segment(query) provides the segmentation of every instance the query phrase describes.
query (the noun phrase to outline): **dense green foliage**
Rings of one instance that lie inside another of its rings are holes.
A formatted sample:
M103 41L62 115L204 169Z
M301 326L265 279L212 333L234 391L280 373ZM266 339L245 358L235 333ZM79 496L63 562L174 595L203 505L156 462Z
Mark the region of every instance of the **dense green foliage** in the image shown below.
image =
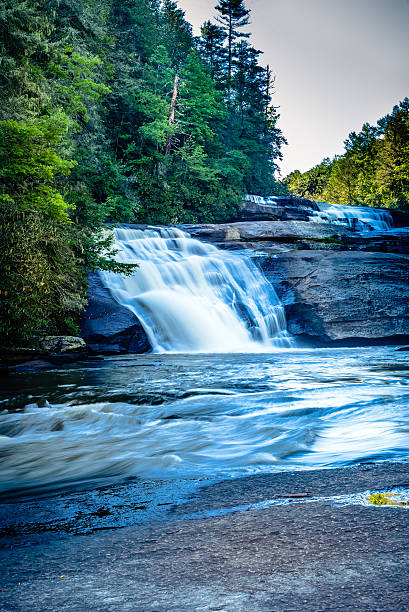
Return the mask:
M249 11L242 0L219 0L217 22L204 24L201 37L195 38L176 1L162 0L5 0L0 7L0 139L1 297L1 345L35 342L41 334L74 333L85 302L87 272L91 269L112 269L126 271L112 260L111 238L103 223L131 222L166 223L228 220L236 215L244 192L263 194L280 191L273 175L284 139L277 125L277 112L271 102L273 83L270 70L259 66L260 53L248 43Z
M345 142L345 153L341 156L336 156L333 160L327 159L303 174L298 171L293 172L285 178L284 182L292 193L298 196L338 204L349 204L393 208L409 208L409 98L405 99L395 106L390 114L379 120L375 127L365 123L360 133L352 132Z

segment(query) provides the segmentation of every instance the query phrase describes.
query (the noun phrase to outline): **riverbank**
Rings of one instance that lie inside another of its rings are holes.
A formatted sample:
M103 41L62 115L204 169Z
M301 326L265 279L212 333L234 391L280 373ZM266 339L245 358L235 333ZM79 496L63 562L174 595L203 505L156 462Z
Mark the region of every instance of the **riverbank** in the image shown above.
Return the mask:
M94 531L88 535L74 535L65 531L47 531L46 519L42 533L9 536L3 540L2 561L3 607L8 610L137 610L150 612L223 610L230 611L312 610L407 610L409 603L409 550L407 544L409 510L404 507L375 507L366 503L367 491L409 490L409 462L384 462L377 464L367 463L348 468L267 474L211 483L184 496L191 484L161 498L162 514L143 524L106 529L94 521ZM133 484L133 504L140 505L147 492L145 483ZM68 513L79 509L71 503L73 493L56 497ZM82 494L83 509L95 503L94 492ZM106 506L105 518L122 509ZM58 507L49 499L42 509ZM109 487L105 492L105 501L109 500ZM34 510L41 502L30 502Z

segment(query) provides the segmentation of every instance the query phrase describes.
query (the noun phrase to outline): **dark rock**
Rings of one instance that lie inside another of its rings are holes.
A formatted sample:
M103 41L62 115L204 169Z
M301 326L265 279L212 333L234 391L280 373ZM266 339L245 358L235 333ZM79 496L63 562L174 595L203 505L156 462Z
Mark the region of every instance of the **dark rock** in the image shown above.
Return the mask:
M94 273L89 279L88 305L83 317L82 326L82 336L92 353L108 355L126 353L144 353L150 351L151 347L145 331L137 317L132 311L118 303L112 296L111 292L104 286L99 276Z
M24 362L31 361L38 359L46 358L48 353L33 348L17 347L5 347L1 346L0 349L0 355L1 361L5 363L8 366L13 365L17 365Z
M47 363L51 368L66 363L71 363L87 357L87 348L85 342L80 338L72 336L48 336L38 341L38 348L16 347L0 347L0 357L2 362L9 367L26 365L29 371L32 363Z
M307 221L314 211L318 211L319 208L316 202L307 199L288 196L275 196L264 200L256 201L245 199L243 202L243 206L239 216L240 220L260 221L267 220L302 220Z
M409 346L404 346L406 347L401 347L396 350L399 352L409 352Z
M0 362L0 375L7 375L9 371L9 369L6 363L2 362Z
M9 366L9 371L20 372L36 372L40 371L54 369L56 364L43 360L37 359L36 360L28 361L17 365Z
M396 227L409 227L409 210L388 209L388 211L392 216L394 223Z
M381 341L401 344L409 336L409 258L400 255L381 253L318 251L293 251L262 259L261 265L267 277L274 285L286 308L289 332L295 336L314 343L363 344L373 344Z

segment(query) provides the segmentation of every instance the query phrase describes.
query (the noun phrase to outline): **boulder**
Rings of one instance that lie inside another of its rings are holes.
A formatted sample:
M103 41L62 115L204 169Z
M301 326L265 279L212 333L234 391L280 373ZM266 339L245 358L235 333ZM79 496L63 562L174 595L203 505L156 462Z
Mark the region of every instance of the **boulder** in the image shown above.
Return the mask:
M55 364L41 359L37 359L35 360L29 361L16 365L9 366L8 370L16 372L37 372L42 371L51 370L55 369Z
M348 251L293 251L261 259L261 266L267 277L274 285L286 308L289 332L297 337L320 344L368 344L394 342L402 344L409 339L409 258L397 254Z
M86 344L82 338L73 336L45 336L40 342L38 347L46 353L55 353L59 354L74 353L86 353Z
M82 336L91 352L97 354L147 353L151 348L147 335L139 320L132 311L118 303L113 297L109 289L104 286L100 277L97 273L92 273L89 278L88 305L82 319Z
M54 368L59 365L74 362L86 357L88 353L86 345L83 339L75 336L46 336L37 342L36 348L20 347L0 347L0 360L3 364L3 371L0 367L0 373L9 369L12 371L39 371L43 369L47 369Z

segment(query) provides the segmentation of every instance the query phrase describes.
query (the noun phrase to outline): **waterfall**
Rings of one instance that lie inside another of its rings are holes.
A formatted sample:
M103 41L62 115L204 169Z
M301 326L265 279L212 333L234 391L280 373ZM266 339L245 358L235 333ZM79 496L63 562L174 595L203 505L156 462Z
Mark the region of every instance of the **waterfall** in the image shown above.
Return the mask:
M280 197L276 196L262 196L250 194L245 196L244 201L262 206L278 205L280 201Z
M117 301L134 312L144 326L154 351L158 353L169 352L194 353L257 352L292 346L293 341L287 332L284 309L275 291L251 259L244 255L232 254L194 239L177 228L160 228L140 229L120 227L115 230L116 235L117 261L139 265L131 278L108 272L100 272L102 280Z
M371 231L386 231L391 229L394 225L392 215L386 210L382 210L369 207L354 206L332 205L326 203L318 202L319 210L310 215L310 221L318 223L327 223L347 225L351 229L365 233Z
M372 231L382 232L390 230L394 227L393 217L387 210L361 206L339 205L333 205L322 202L306 201L300 198L276 196L261 196L249 194L244 198L245 202L267 208L274 206L281 206L285 209L289 201L294 200L293 206L298 207L301 209L306 206L306 202L309 202L309 206L311 211L308 218L310 222L319 223L329 223L337 225L345 225L353 230L365 233ZM318 210L313 210L315 206Z

